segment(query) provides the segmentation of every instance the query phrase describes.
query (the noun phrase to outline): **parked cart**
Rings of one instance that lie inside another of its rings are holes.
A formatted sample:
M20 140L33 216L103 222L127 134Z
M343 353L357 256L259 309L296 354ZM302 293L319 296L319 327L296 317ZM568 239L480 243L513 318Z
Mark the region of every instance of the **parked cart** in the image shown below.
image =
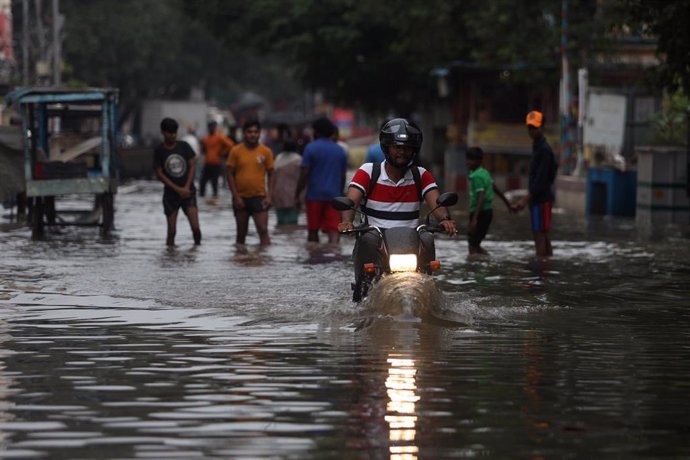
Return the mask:
M21 116L24 150L24 170L33 238L42 238L46 226L75 225L99 226L103 234L108 234L114 227L114 198L117 188L115 161L116 117L118 91L113 89L90 88L86 89L36 88L22 88L9 93L4 100L13 105ZM65 210L61 212L56 200L67 196L93 194L93 207L87 210Z

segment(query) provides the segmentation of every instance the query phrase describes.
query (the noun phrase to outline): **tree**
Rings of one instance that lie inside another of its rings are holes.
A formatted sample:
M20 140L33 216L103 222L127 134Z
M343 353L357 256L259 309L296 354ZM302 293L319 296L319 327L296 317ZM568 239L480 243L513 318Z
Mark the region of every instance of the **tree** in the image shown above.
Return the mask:
M94 86L111 86L119 88L121 96L120 112L122 120L138 107L141 99L153 97L187 97L192 88L201 86L208 91L225 83L230 61L227 50L197 22L190 21L180 14L175 2L120 0L116 2L108 0L92 0L88 2L77 0L63 0L61 7L66 19L64 34L64 59L67 64L67 77L74 84L81 82Z
M556 82L559 77L560 2L537 0L516 6L512 0L466 0L462 2L443 0L389 0L385 2L346 0L255 0L248 2L237 0L212 0L201 3L191 0L185 0L185 11L202 22L229 46L240 44L263 53L278 55L306 87L324 92L329 100L363 108L376 113L394 112L406 116L435 93L435 82L431 75L432 69L449 65L454 61L467 61L481 66L513 68L508 80L536 85ZM592 19L596 0L571 0L574 19L572 44L590 44L595 23Z
M657 50L661 62L656 71L657 80L659 85L672 91L682 89L686 95L690 93L690 41L687 34L690 29L690 0L649 1L641 0L618 0L620 19L617 25L618 30L628 33L657 38Z
M518 7L510 0L467 0L460 2L445 0L390 0L386 2L347 0L252 0L207 0L203 2L192 0L90 0L63 0L62 9L66 19L64 55L73 80L93 85L110 85L120 87L125 114L145 97L184 97L192 87L204 87L206 94L229 101L245 90L255 90L271 100L295 98L300 92L295 80L312 90L324 92L330 101L356 106L376 114L395 113L408 116L436 92L432 69L447 66L455 60L489 68L508 68L504 81L539 86L559 80L560 1L534 0ZM593 20L599 3L595 0L569 0L571 14L570 41L572 63L586 59L586 50L596 45L601 23Z
M227 44L241 43L262 53L277 54L302 82L310 89L324 91L330 100L361 106L373 111L395 107L409 114L419 96L429 89L431 82L428 73L442 51L424 52L434 41L454 45L457 41L441 37L431 40L433 35L446 34L452 27L454 4L433 0L429 2L360 2L349 0L299 0L287 3L276 0L232 1L223 2L189 3L188 11L211 26Z

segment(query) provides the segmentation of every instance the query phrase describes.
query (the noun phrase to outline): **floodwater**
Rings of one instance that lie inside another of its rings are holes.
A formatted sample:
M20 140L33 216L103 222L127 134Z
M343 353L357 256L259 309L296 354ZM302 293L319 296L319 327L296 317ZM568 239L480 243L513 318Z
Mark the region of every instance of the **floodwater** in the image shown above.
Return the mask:
M373 301L357 306L350 301L352 239L344 239L339 246L307 245L304 227L272 231L273 246L261 249L252 227L246 249L234 247L234 224L225 190L219 207L200 202L203 244L195 248L185 218L180 218L176 249L166 249L160 183L137 182L121 187L116 199L116 233L104 240L95 228L65 227L34 243L27 228L5 230L0 236L0 458L107 459L281 458L286 459L598 458L689 458L690 450L690 231L687 226L643 233L628 219L583 219L564 214L555 215L554 257L545 264L534 261L527 216L498 212L485 246L492 256L468 261L465 241L440 237L436 248L443 267L435 279L410 288L422 291L406 303L431 302L433 315L422 320L407 314L384 315L387 291L372 292Z

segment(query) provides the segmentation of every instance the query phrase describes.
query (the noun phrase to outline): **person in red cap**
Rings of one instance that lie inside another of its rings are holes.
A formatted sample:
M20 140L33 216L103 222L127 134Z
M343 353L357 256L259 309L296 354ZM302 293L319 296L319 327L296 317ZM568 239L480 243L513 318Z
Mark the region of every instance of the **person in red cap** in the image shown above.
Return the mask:
M554 200L553 186L558 166L553 150L547 142L543 134L544 116L540 111L530 111L525 118L529 136L533 141L532 153L529 170L528 193L518 205L519 210L529 205L531 224L534 237L536 253L537 257L547 257L553 255L552 245L548 235L551 225L552 208Z

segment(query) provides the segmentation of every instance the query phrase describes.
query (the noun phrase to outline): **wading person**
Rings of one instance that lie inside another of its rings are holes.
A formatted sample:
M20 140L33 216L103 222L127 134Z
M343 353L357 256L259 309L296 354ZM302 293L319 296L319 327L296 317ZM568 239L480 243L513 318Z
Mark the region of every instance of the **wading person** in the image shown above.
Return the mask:
M436 201L440 195L435 179L429 171L422 167L412 164L422 145L423 137L421 129L414 123L406 119L396 118L385 123L380 130L379 140L386 159L381 163L365 163L355 173L349 185L347 195L358 208L366 196L366 202L360 210L367 215L369 224L384 229L399 227L416 228L419 224L420 204L422 200L432 209L436 207ZM361 281L364 263L380 264L380 236L372 231L364 233L357 239L353 253L355 269L355 285ZM421 253L423 265L435 259L434 239L430 232L421 232L419 236L422 249ZM435 210L434 215L445 232L452 236L457 233L456 224L445 206ZM338 226L339 232L353 229L354 211L342 211L342 221Z
M216 122L212 121L208 123L208 135L202 139L202 143L204 158L204 162L200 182L200 188L199 193L201 197L205 196L207 182L211 183L213 198L217 198L218 194L218 180L221 174L223 161L226 157L230 149L234 147L234 143L220 131Z
M295 205L294 197L301 170L301 166L302 157L297 151L297 143L291 139L284 142L282 150L276 157L274 161L274 186L272 190L272 202L275 208L278 225L295 225L298 223L299 207Z
M488 254L487 250L481 247L481 243L486 236L493 218L493 199L496 194L505 204L510 212L515 212L516 208L512 206L503 193L495 185L489 171L482 167L483 151L480 147L471 147L466 154L466 164L470 173L468 177L469 187L469 197L468 250L469 254Z
M181 207L187 217L192 230L195 245L201 244L201 236L196 199L196 190L194 186L195 164L195 153L187 142L177 141L178 122L171 118L164 118L161 122L160 126L163 142L154 150L154 171L157 178L164 184L163 203L164 210L167 220L167 232L166 245L175 246L176 226L178 211Z
M301 166L301 172L294 198L296 207L300 204L302 191L306 184L306 212L309 242L319 242L319 230L327 235L329 243L337 243L339 239L338 225L340 221L340 213L331 206L331 199L342 195L346 178L347 164L347 155L345 151L332 137L336 131L335 125L328 118L319 118L312 124L315 140L307 144L304 150Z
M553 186L558 166L555 156L543 133L544 117L540 111L530 111L525 118L529 136L533 141L532 154L529 169L528 194L521 201L518 206L519 210L529 205L532 229L537 257L547 257L553 255L552 245L548 235L551 225L552 208L554 200Z
M261 245L270 245L270 239L268 229L268 210L271 204L271 191L274 187L273 169L274 165L272 150L259 142L261 131L261 124L256 120L249 120L243 124L243 138L241 143L232 148L227 160L227 181L232 195L233 209L237 227L236 244L244 244L248 230L249 216L253 218Z

